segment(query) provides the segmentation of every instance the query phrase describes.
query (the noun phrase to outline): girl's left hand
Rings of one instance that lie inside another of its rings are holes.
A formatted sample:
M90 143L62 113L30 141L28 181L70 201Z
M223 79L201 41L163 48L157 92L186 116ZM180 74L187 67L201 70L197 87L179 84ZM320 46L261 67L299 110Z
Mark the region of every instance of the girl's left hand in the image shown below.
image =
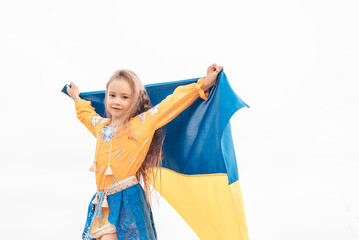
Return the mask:
M214 85L215 85L218 74L223 70L223 66L216 66L218 65L214 63L208 67L207 72L206 78L203 82L202 86L201 87L203 91L207 91L208 89Z

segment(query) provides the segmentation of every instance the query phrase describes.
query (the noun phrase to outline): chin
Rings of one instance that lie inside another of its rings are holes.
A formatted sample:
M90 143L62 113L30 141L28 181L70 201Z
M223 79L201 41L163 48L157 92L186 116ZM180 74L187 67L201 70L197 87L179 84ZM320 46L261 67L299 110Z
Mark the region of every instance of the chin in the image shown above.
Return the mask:
M124 115L120 114L113 113L114 114L110 114L113 116L111 117L120 118Z

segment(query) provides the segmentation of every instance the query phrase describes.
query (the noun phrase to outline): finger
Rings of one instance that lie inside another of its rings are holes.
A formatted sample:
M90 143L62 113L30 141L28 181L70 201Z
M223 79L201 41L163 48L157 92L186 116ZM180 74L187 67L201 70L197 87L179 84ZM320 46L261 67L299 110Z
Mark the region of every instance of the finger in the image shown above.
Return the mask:
M208 70L213 71L215 71L217 65L215 63L213 64L208 67Z

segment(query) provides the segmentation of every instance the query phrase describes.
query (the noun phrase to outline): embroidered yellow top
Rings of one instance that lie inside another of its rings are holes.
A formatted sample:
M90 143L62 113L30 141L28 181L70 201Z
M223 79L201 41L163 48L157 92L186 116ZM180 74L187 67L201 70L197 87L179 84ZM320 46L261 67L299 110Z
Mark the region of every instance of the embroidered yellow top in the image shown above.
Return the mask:
M149 110L132 118L128 123L116 129L110 127L111 119L101 117L95 111L90 102L82 99L77 100L75 106L77 117L90 131L97 138L95 159L96 161L96 183L99 191L103 191L105 187L117 182L130 176L135 175L145 158L151 143L155 130L163 126L172 120L188 107L200 96L202 99L207 100L208 96L208 91L204 92L201 88L203 82L205 78L201 78L197 82L177 87L173 93L160 102L160 103ZM106 175L105 172L108 166L108 162L112 171L112 175Z

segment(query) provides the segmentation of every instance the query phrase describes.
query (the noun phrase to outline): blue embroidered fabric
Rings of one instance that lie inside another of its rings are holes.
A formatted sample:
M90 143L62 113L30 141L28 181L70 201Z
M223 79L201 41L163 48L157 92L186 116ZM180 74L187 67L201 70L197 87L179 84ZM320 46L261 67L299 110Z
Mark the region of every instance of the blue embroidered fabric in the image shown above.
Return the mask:
M157 236L152 213L150 206L146 201L144 190L140 184L136 184L132 186L112 195L107 196L108 205L110 210L108 220L110 223L116 226L116 232L118 240L156 240ZM91 221L95 213L95 206L92 202L96 195L95 193L90 202L85 226L82 236L82 240L95 240L94 238L90 238L91 225Z
M116 131L115 132L115 128L110 125L108 126L106 126L102 129L101 134L103 138L106 143L110 141L114 136Z

